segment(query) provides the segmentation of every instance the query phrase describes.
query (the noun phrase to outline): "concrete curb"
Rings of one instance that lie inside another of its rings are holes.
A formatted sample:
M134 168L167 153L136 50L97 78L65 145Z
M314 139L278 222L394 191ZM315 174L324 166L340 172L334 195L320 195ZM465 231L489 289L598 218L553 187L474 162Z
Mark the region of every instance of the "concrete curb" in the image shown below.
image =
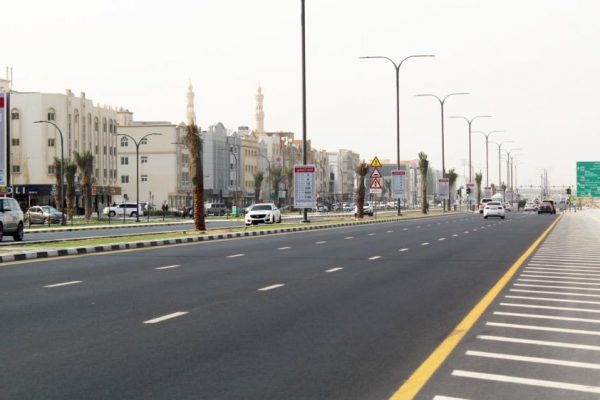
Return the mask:
M299 227L284 228L232 233L199 235L186 238L182 238L159 240L143 241L95 246L74 247L54 250L37 250L17 252L0 256L0 263L46 258L51 258L71 256L132 249L147 248L160 246L210 241L237 238L269 235L283 233L287 233L323 229L336 228L348 226L363 225L404 221L425 218L434 218L449 215L443 214L441 215L432 215L398 218L399 217L364 221L356 221L323 225L310 225Z

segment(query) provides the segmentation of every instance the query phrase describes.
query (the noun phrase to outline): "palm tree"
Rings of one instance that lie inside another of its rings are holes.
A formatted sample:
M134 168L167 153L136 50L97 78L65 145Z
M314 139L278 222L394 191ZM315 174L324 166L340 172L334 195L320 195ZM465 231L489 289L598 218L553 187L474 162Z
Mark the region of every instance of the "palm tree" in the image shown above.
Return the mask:
M360 219L364 218L364 209L365 187L365 177L369 169L369 165L363 161L357 166L355 171L358 176L358 186L356 192L356 211L357 209L356 217Z
M89 219L92 214L92 180L94 157L90 151L86 151L82 154L74 150L74 160L81 173L82 181L83 196L84 200L85 218Z
M66 183L66 204L68 216L72 222L75 212L74 206L75 194L75 175L77 171L77 165L71 161L67 159L64 166L65 172L64 172Z
M423 152L418 153L419 161L419 170L421 175L421 179L422 185L421 183L422 193L422 214L428 214L427 189L427 177L429 166L429 162L427 159L427 155Z
M284 169L284 178L287 184L286 197L286 204L290 205L290 210L292 205L293 207L292 200L292 193L293 183L294 173L293 168L289 167L288 167Z
M55 200L55 204L58 209L63 210L62 188L63 182L61 182L61 170L62 166L61 159L57 157L55 157L53 162L56 179L56 188L54 196Z
M201 157L202 153L202 140L199 133L199 130L195 123L186 126L186 133L184 140L190 152L191 159L190 166L190 172L192 179L192 185L195 229L199 231L205 231L206 229L204 204L203 195L204 190L203 173L203 169Z
M449 198L450 200L452 197L452 193L454 193L454 188L453 188L458 176L457 172L456 174L454 167L448 171L446 175L449 180ZM448 203L448 211L451 211L451 201L449 200Z
M258 171L253 174L254 180L254 188L255 202L260 202L260 192L263 180L264 180L264 174L262 171Z
M479 204L481 199L481 192L482 174L480 173L476 173L475 176L476 185L477 189L477 205L479 208Z
M274 204L275 202L278 207L280 207L280 203L278 191L279 191L279 185L283 179L283 168L281 167L276 166L270 168L269 172L271 179L272 189L275 195Z

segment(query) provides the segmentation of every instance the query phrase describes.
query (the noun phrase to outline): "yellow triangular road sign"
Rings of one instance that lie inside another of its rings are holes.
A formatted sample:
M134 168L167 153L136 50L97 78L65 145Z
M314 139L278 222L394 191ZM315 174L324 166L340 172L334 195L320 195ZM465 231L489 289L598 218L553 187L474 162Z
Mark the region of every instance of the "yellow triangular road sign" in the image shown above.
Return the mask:
M375 168L381 168L382 166L381 162L379 161L378 157L374 157L370 165L370 167Z

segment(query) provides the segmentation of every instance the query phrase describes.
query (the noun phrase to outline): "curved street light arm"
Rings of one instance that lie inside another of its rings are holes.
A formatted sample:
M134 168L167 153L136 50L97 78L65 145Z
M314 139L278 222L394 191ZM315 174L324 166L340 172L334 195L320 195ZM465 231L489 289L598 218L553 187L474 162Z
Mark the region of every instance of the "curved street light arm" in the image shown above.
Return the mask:
M399 70L400 65L396 64L391 58L384 56L362 56L359 58L364 59L385 59L391 62L396 70Z
M456 92L448 94L447 94L442 101L443 104L449 97L459 95L468 95L471 93L467 92Z

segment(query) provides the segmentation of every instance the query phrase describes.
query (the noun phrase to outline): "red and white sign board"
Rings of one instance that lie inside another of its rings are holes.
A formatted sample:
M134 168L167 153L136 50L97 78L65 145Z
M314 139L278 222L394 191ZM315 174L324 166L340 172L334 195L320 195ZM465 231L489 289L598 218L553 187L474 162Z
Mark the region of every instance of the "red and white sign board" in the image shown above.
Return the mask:
M8 94L4 93L0 93L0 186L6 186L6 146L6 136L7 126L8 122L6 116L8 113L6 109L7 98Z
M405 188L406 170L392 170L391 173L392 178L391 183L392 198L400 199L405 197Z
M444 199L449 200L449 179L447 178L442 178L438 179L438 194L441 199Z
M316 169L316 165L294 165L294 207L299 208L314 208L316 204L316 188L315 183Z

